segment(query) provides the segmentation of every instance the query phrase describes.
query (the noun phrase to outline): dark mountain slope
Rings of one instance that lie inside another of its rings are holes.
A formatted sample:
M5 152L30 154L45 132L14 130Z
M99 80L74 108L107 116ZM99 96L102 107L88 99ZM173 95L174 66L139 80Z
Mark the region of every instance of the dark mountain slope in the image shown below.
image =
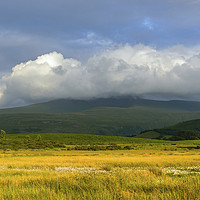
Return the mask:
M194 119L200 118L200 112L178 112L152 108L142 107L118 108L110 108L96 108L81 112L64 114L52 114L30 113L8 114L0 114L0 129L4 130L8 133L76 133L90 134L109 135L115 135L128 136L140 133L141 131L158 128L171 125L185 120Z
M0 114L13 113L62 113L75 112L79 112L90 109L100 107L113 107L126 108L130 107L139 106L155 108L180 111L200 111L200 102L184 101L175 100L171 101L159 101L143 99L136 98L130 97L113 97L111 98L102 98L87 100L70 100L64 99L51 101L43 103L35 104L27 106L5 109L0 109Z

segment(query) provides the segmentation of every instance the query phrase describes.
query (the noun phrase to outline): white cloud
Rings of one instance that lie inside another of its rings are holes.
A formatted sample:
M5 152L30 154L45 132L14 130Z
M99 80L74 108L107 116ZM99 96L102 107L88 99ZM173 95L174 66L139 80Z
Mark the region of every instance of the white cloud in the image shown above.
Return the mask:
M12 69L12 73L5 75L1 78L0 95L0 106L9 106L19 104L32 103L54 99L65 98L84 99L96 97L105 97L115 95L158 95L187 98L191 96L200 96L200 47L187 48L183 46L176 46L161 50L158 50L149 46L140 45L132 46L127 44L116 48L106 50L101 53L90 58L84 64L77 60L71 58L67 59L60 53L54 52L40 56L35 60L17 65Z

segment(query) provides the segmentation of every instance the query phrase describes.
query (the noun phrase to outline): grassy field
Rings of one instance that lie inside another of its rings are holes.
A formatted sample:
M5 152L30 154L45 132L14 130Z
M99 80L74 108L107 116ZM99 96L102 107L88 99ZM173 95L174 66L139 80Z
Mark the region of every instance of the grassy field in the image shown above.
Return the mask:
M90 135L86 134L81 134L59 133L41 133L39 134L7 134L5 139L0 139L0 149L5 150L3 151L26 149L44 149L48 150L52 149L71 150L88 150L92 151L103 150L132 150L130 149L138 150L153 149L162 150L166 150L170 149L170 150L193 149L200 149L200 140L173 141L160 140L129 137L113 136Z
M0 191L0 198L3 199L62 199L116 199L172 199L176 200L199 199L200 197L199 189L200 185L200 152L195 149L187 151L167 151L152 149L153 150L99 151L60 151L40 150L29 151L31 150L0 152L0 182L1 186Z
M12 147L11 143L21 145L19 141L23 141L21 147L16 150L2 148L2 143L0 146L0 199L5 200L39 199L43 200L50 199L58 199L62 200L67 199L92 199L106 200L131 199L142 200L151 199L194 200L200 199L200 140L180 141L166 141L136 138L88 135L66 134L41 134L39 138L37 134L16 134L8 135L4 141ZM44 145L53 142L59 145L52 148L46 147L41 145L40 148L28 148L23 142L28 140L33 144L40 142ZM100 147L105 146L104 150L98 150L98 148L84 150L77 150L83 148L92 146ZM111 150L105 147L112 147L119 150Z

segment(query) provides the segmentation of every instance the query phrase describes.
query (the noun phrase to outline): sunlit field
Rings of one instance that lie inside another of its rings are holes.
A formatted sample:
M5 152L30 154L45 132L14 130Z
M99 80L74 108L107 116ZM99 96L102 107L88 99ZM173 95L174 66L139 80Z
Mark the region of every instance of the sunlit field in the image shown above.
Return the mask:
M82 151L54 149L55 150L20 150L16 151L10 150L6 151L1 150L0 155L0 199L80 199L169 199L180 200L193 199L197 200L200 199L200 152L198 148L186 148L170 149L174 144L165 145L165 148L160 148L158 144L152 147L143 149L133 150L118 150L96 151Z

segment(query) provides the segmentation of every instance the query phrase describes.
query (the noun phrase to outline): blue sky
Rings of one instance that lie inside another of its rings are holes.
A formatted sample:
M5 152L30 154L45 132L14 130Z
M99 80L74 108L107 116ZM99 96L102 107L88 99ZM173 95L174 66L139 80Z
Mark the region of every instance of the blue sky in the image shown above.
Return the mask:
M3 45L0 45L0 71L7 71L20 62L35 58L39 55L53 51L61 52L64 56L84 59L95 52L112 45L129 43L130 44L136 44L141 43L147 45L155 46L158 48L162 48L178 44L189 46L200 43L200 1L194 0L100 0L33 0L9 0L0 2L0 41Z
M200 0L100 0L30 0L9 0L0 2L0 70L1 84L5 86L0 89L2 96L13 96L10 91L8 82L4 76L10 76L12 72L12 68L21 63L25 63L31 60L36 60L38 56L44 55L53 52L61 53L64 58L72 58L81 62L81 66L88 65L90 58L103 52L121 48L126 50L125 46L129 45L133 50L135 46L141 45L155 49L160 53L160 51L167 51L169 56L176 51L169 52L169 49L177 48L179 57L191 57L198 54L200 43ZM34 98L19 98L21 102L35 102ZM193 95L198 97L199 91L194 90ZM47 100L53 97L45 97L40 100ZM173 96L177 92L167 91ZM71 96L67 94L65 97ZM159 93L159 90L154 92ZM184 92L178 95L183 95Z

